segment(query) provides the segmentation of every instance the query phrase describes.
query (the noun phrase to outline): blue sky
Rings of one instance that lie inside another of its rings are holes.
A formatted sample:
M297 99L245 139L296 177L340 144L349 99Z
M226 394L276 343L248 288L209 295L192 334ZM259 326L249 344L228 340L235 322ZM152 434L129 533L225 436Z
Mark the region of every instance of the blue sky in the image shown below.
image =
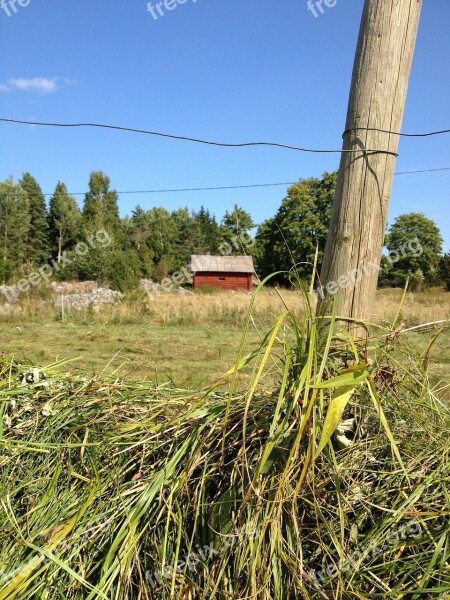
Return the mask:
M340 0L316 19L307 9L306 0L188 0L155 20L147 9L147 0L76 0L22 0L24 7L17 6L17 13L0 10L0 117L63 122L102 122L228 142L267 140L308 147L340 148L347 107L348 93L363 0ZM113 187L119 191L224 186L293 181L337 169L340 155L312 155L272 148L225 149L111 131L85 129L61 130L0 123L0 180L30 171L47 194L52 192L58 180L64 181L71 192L85 192L90 171L101 169L110 176ZM424 4L404 123L403 131L418 132L449 128L450 3L446 0L434 0ZM257 223L274 214L285 194L285 187L120 196L121 215L129 214L138 202L146 209L154 206L199 208L203 204L219 217L236 202L250 212ZM438 223L445 240L445 251L450 249L449 172L396 176L389 218L408 212L423 212ZM450 167L449 135L429 138L401 140L397 171Z

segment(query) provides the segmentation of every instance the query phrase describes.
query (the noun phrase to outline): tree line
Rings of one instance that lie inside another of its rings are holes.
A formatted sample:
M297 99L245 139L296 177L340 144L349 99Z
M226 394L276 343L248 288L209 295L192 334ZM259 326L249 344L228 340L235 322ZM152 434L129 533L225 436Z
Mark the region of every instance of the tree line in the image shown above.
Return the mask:
M274 272L295 269L305 280L310 277L317 249L319 266L323 255L337 179L337 173L324 173L322 178L301 179L289 188L276 214L257 226L248 212L236 205L219 220L204 206L197 212L182 208L171 212L162 206L145 210L138 204L129 216L119 217L118 194L111 186L109 177L99 170L90 173L88 189L81 208L64 183L58 182L48 204L36 179L28 172L16 183L11 179L0 182L0 283L11 283L51 260L61 265L54 277L63 280L96 280L122 291L135 287L141 278L159 281L188 264L191 254L251 254L254 258L258 276L264 277ZM416 288L426 285L445 285L450 291L450 253L442 256L442 238L436 224L422 214L412 213L398 217L387 233L385 243L388 253L396 252L412 239L418 240L424 250L420 255L403 253L395 262L383 259L379 283L384 286L402 286L408 276ZM78 244L99 232L104 229L112 242L73 260L63 260L72 257ZM290 282L287 275L278 275L274 280L285 285Z

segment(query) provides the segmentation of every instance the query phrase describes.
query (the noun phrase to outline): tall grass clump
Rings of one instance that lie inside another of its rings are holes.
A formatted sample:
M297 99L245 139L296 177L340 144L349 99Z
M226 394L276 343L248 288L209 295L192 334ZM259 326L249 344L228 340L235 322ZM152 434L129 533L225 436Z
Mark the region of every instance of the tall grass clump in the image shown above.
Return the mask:
M244 356L245 338L253 322L249 311L235 367L205 390L197 392L90 378L77 374L61 375L62 364L48 367L45 373L15 363L5 355L0 362L0 398L3 417L0 439L0 599L215 599L294 600L298 598L446 598L450 593L450 414L428 382L427 372L436 332L422 355L414 354L394 321L390 327L371 326L368 343L361 345L352 340L333 308L329 317L316 318L307 291L303 291L304 311L287 308L276 319L257 350ZM241 369L253 367L252 383L245 393L237 392ZM279 385L269 393L264 382L276 375ZM229 380L228 392L219 392L224 381Z

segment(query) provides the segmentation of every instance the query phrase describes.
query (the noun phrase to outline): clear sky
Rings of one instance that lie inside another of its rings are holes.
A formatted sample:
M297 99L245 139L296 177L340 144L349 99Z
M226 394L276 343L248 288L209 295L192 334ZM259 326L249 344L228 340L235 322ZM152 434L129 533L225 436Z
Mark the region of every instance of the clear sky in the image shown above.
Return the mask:
M337 5L316 17L307 8L307 0L188 0L160 16L155 8L156 20L147 9L147 0L22 0L16 11L0 9L0 116L27 120L71 122L102 122L228 142L264 140L309 147L340 148L345 121L350 81L363 0L337 0ZM209 147L139 135L87 129L62 130L0 123L0 180L30 171L47 194L52 192L58 180L65 182L71 192L85 192L90 171L101 169L110 176L113 187L119 191L224 186L293 181L337 169L340 155L312 155L272 148L225 149ZM449 128L450 1L446 0L425 0L403 128L407 132L422 132ZM147 209L158 204L171 210L184 206L196 210L203 204L219 217L236 203L250 212L257 223L274 214L287 190L282 187L160 194L120 195L120 214L129 214L137 202ZM396 176L389 219L406 212L423 212L438 223L445 240L444 250L450 250L450 171ZM450 167L450 134L437 137L401 140L397 171Z

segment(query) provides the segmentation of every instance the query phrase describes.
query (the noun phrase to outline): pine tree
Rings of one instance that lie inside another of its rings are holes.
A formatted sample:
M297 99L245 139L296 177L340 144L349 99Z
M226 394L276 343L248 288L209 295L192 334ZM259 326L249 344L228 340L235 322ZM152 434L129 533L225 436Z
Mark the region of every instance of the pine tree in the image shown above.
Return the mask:
M176 227L177 232L173 247L174 259L174 269L177 270L189 264L191 255L203 253L202 234L200 224L189 212L187 208L172 211L172 219Z
M150 235L150 229L146 211L138 204L132 212L132 216L130 224L131 241L138 252L147 241Z
M150 233L148 220L146 211L138 204L132 212L132 218L126 217L122 220L122 228L125 234L125 238L127 243L127 251L135 254L139 263L139 276L145 278L151 278L154 273L154 266L152 253L147 243Z
M38 265L45 264L48 259L50 248L48 231L47 214L45 199L41 189L37 181L29 172L23 174L22 178L19 182L22 188L27 193L29 207L30 223L27 240L26 261Z
M215 216L210 214L209 210L202 206L199 211L199 212L194 215L194 219L199 223L201 237L200 240L200 245L201 249L198 253L203 254L209 253L213 254L217 254L219 250L219 246L221 241L220 236L220 228L216 220Z
M99 246L77 259L78 269L78 274L81 279L88 280L92 279L107 283L112 283L116 289L124 289L127 285L122 277L129 278L122 266L126 264L124 244L125 238L119 214L118 203L118 195L116 191L110 189L110 178L101 171L95 171L90 174L89 185L89 190L86 194L83 207L83 220L82 233L84 239L94 238L99 231L104 230L109 237L110 243L106 246Z
M67 251L73 248L81 236L81 212L75 199L69 195L65 184L58 182L53 195L50 201L48 222L49 224L49 236L51 244L51 251L59 264L63 251Z
M27 241L29 236L30 224L29 202L28 196L18 183L15 185L11 179L0 183L0 282L5 283L14 279L18 279L21 274L20 271L25 265L27 257Z

